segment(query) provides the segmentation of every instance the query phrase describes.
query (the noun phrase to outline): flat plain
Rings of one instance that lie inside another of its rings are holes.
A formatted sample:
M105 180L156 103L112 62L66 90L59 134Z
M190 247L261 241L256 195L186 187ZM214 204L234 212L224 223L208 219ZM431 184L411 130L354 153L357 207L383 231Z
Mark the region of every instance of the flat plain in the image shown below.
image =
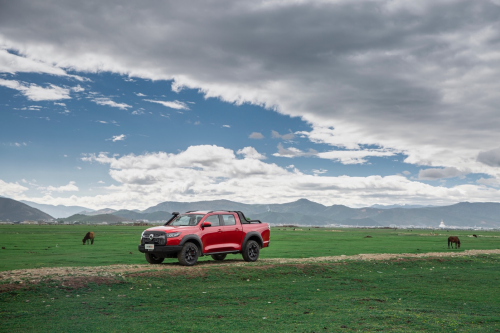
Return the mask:
M263 260L250 264L242 261L240 255L231 255L221 264L205 265L214 261L204 256L196 267L180 267L173 258L159 266L170 269L152 271L156 266L146 265L143 255L136 250L142 227L94 226L42 226L0 226L0 262L0 271L69 266L87 270L89 266L126 265L133 268L129 273L77 276L72 274L47 276L31 284L29 275L20 280L0 279L0 332L41 331L113 331L227 332L232 331L285 332L390 331L401 332L430 331L500 331L500 270L498 254L451 257L445 255L472 250L500 249L500 232L471 231L368 229L272 228L271 247L261 251L261 259L284 258L312 258L294 262ZM441 256L364 261L350 260L316 262L313 258L330 256L387 253L424 253L441 252ZM447 249L447 235L458 235L462 243L461 249ZM87 231L95 231L96 239L93 246L82 245L81 240Z

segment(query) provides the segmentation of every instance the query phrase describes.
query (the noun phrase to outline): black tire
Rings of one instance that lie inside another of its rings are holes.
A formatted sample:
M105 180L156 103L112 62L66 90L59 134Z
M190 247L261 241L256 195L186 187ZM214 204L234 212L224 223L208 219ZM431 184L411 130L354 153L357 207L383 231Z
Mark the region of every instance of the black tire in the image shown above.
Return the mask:
M258 258L260 253L260 249L259 244L255 241L251 240L246 243L243 253L242 251L243 259L248 262L253 262L257 261Z
M212 257L212 258L217 261L221 261L225 259L226 258L226 254L215 254L210 256Z
M197 262L199 255L199 250L197 246L193 243L189 242L186 242L183 246L180 252L178 252L177 257L180 264L184 266L193 266Z
M146 252L145 255L145 257L148 263L153 264L161 264L164 260L164 258L158 257L151 253Z

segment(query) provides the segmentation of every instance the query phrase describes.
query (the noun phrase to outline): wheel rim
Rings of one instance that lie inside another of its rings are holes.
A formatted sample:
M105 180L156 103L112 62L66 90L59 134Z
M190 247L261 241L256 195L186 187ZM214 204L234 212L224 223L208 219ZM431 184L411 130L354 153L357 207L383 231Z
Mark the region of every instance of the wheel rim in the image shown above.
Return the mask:
M196 247L193 246L189 246L186 250L185 254L185 258L186 262L190 263L194 261L196 259L197 251Z
M248 251L248 255L250 259L255 260L257 258L258 254L258 246L254 243L253 243L249 246Z

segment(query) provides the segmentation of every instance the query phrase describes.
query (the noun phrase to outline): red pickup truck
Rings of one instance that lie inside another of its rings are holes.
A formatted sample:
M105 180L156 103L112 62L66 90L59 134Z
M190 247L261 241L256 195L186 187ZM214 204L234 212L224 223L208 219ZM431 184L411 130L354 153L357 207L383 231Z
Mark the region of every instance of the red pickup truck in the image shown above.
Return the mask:
M252 262L258 259L261 248L269 247L270 239L270 226L258 220L248 220L241 211L190 211L183 214L173 213L173 217L163 226L146 229L141 236L141 242L138 248L140 252L145 253L146 261L152 264L161 264L165 258L178 258L181 265L190 266L194 265L200 256L211 255L214 260L224 260L227 254L241 253L245 261Z

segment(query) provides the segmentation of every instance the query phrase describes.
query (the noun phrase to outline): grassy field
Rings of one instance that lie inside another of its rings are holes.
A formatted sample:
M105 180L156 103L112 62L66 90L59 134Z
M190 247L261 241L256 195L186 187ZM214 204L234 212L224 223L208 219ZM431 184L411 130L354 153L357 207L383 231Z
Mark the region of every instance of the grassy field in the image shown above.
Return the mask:
M34 226L23 226L1 225L0 231L0 271L29 268L76 266L94 266L116 264L145 264L144 255L137 250L140 235L145 227L115 226L52 226L48 225ZM261 258L302 258L339 255L351 255L363 253L418 253L442 251L461 251L469 249L500 249L500 232L484 232L474 231L480 238L471 238L472 231L432 231L439 235L431 235L430 231L415 230L411 232L406 230L378 229L341 229L337 232L331 229L303 228L289 229L273 228L271 234L271 248L261 250ZM462 243L461 250L447 250L447 235L458 235ZM86 232L92 230L96 235L94 246L83 246L81 241ZM229 255L227 259L236 258L240 259L241 255ZM167 263L174 263L177 259L166 259ZM211 260L211 257L204 257L199 260ZM370 235L373 238L363 238Z
M494 332L500 330L500 268L498 255L471 257L394 261L326 263L322 264L278 265L251 264L241 267L232 266L195 268L154 272L138 273L122 278L96 278L85 281L77 278L64 283L48 281L25 290L14 290L0 294L0 331L5 332L234 332L335 332L341 331L448 332Z
M48 278L37 284L0 281L0 332L159 332L336 332L340 331L449 332L500 332L500 255L478 255L461 257L411 258L397 260L278 264L262 261L242 265L180 267L173 258L166 261L169 270L138 272L119 276L65 277L62 281ZM142 227L99 226L90 228L97 234L94 246L81 246L81 240L90 227L83 226L0 226L0 260L0 271L27 268L76 266L92 266L116 264L146 264L143 255L136 250ZM300 230L273 228L270 248L261 251L261 258L294 258L379 253L461 252L472 249L500 249L500 232L475 232L479 238L469 237L473 232L465 232L424 231L341 229L340 232L326 229L295 228ZM446 239L451 234L460 236L462 244L461 250L448 250ZM238 254L227 258L242 259Z

